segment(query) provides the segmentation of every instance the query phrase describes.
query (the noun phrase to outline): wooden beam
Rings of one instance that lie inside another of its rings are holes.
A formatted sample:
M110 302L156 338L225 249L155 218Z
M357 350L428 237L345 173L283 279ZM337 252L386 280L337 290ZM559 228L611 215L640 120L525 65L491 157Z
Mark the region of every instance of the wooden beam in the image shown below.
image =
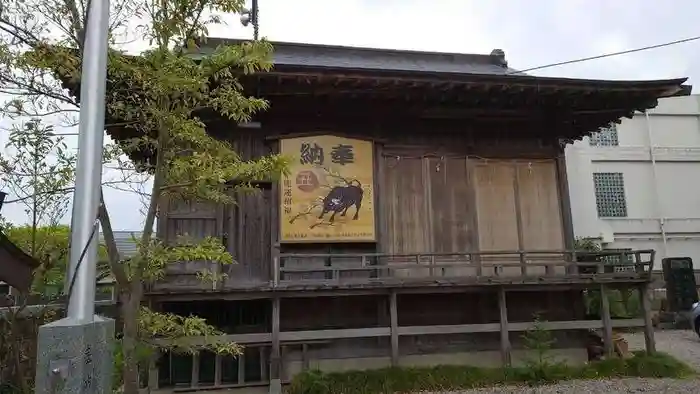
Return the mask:
M545 90L559 90L563 89L579 95L587 93L593 94L590 100L600 99L598 95L619 93L627 96L634 95L654 97L658 96L661 89L666 89L670 92L680 91L684 79L668 80L623 84L613 81L568 80L560 78L553 78L549 80L537 78L515 80L511 78L507 79L501 76L483 75L465 74L452 74L436 75L432 73L419 74L401 71L391 71L392 75L378 75L369 71L345 70L332 72L315 70L301 70L290 65L287 69L280 67L261 75L266 79L281 77L303 82L303 84L311 89L318 88L322 81L355 81L367 83L374 83L383 81L389 84L404 86L408 83L412 86L424 86L430 89L434 86L449 83L451 87L493 88L505 90L513 90L519 94L528 89L532 92L541 92ZM284 86L295 85L288 81ZM244 84L248 81L244 78Z
M424 157L421 159L421 169L422 187L415 192L422 193L423 204L422 208L427 220L427 225L418 226L416 229L420 233L423 240L422 247L428 250L435 250L434 246L435 242L434 237L435 232L434 225L436 218L432 203L432 176L433 172L430 166L431 161L429 157ZM425 266L420 255L415 258L416 267ZM431 264L429 270L430 276L434 276L435 271L434 266L436 264ZM423 272L423 270L418 270L418 272ZM390 272L389 275L396 274Z
M601 316L603 327L604 344L606 355L611 358L614 354L614 347L612 333L612 327L609 302L607 295L606 286L601 284L599 288L600 293L601 311Z
M244 384L245 382L245 351L244 351L238 356L237 363L237 383L240 384Z
M374 225L376 244L375 248L376 252L388 250L389 233L382 230L388 218L386 208L383 204L384 200L378 197L384 193L383 187L386 183L385 159L383 153L384 145L375 141L373 144L373 151L374 155L373 160L374 174L372 199L373 197L374 217ZM375 270L372 275L380 276L379 272Z
M649 284L644 284L638 288L642 305L644 325L644 330L646 350L648 354L654 354L656 351L656 347L654 333L651 316L651 309L650 288Z
M292 344L312 343L316 341L325 341L337 339L383 337L388 337L392 336L391 327L374 327L371 328L294 331L279 333L279 343ZM471 333L501 332L501 323L487 323L485 324L441 325L419 326L399 326L396 331L399 336L436 335ZM602 320L574 320L572 321L550 321L541 323L542 327L548 330L568 330L599 329L603 328ZM233 334L221 336L220 339L246 345L250 347L260 346L264 344L274 343L272 333L259 333L255 334ZM637 327L644 327L645 323L644 319L613 319L610 327L620 328ZM524 332L535 327L533 322L508 322L508 332ZM204 342L206 338L191 338L193 344ZM167 341L157 341L157 343L167 344Z
M377 327L375 328L345 329L327 330L290 331L279 333L280 342L292 342L318 340L322 340L342 338L355 338L378 337L383 337L391 335L390 327Z
M267 364L266 356L265 347L262 346L258 348L259 352L259 358L260 366L259 364L261 380L266 382L269 378L267 372L266 364Z
M229 238L230 236L228 252L232 254L233 258L237 261L242 258L244 226L244 219L240 204L242 195L240 191L233 193L235 203L231 205L232 215L229 227Z
M280 382L288 382L288 376L287 365L285 364L285 360L288 359L289 350L290 346L283 344L282 343L280 353L280 373L279 371L280 378ZM281 390L280 393L281 394Z
M392 366L398 366L399 362L399 337L398 320L397 295L395 291L390 292L390 320L391 328L390 326L391 344L391 358Z
M191 381L191 387L195 388L199 386L199 379L200 355L199 353L195 353L192 357Z
M471 333L498 332L500 331L500 323L489 323L487 324L477 324L455 325L414 326L398 327L398 332L400 336L434 335L454 334Z
M169 215L170 203L170 196L166 194L165 196L161 196L158 211L156 230L157 237L163 242L168 243L167 234L167 227Z
M222 383L222 357L220 354L216 354L215 357L215 371L214 382L215 386L220 386Z
M574 250L575 237L573 227L573 222L571 210L571 204L570 193L568 183L568 175L566 167L566 160L563 146L561 146L556 161L557 176L558 190L563 229L564 233L565 248L568 250Z
M281 386L281 378L280 335L280 297L275 297L272 301L272 327L271 340L272 344L271 349L271 359L270 378L271 392L273 386Z
M170 293L166 292L150 294L148 298L159 302L176 301L209 300L248 300L271 299L274 293L262 287L259 291L248 289L242 292L236 292L232 289L225 292L191 292ZM348 288L320 288L313 291L295 290L289 289L275 294L284 298L305 298L359 296L364 295L385 296L387 289L380 287L352 287ZM500 282L479 284L475 285L470 284L441 286L432 282L424 286L414 286L410 283L395 288L396 294L444 294L472 292L477 293L489 291L496 285L504 285ZM589 278L583 280L554 283L547 281L538 281L538 283L508 284L508 291L536 292L549 291L583 290L598 282ZM646 278L633 281L607 281L616 285L622 283L630 283L635 284L635 289ZM387 321L386 326L388 326L388 305L385 309L387 314ZM0 317L6 312L0 309Z
M479 292L502 286L523 291L559 291L569 289L583 289L602 283L617 285L624 284L638 286L648 281L649 273L623 276L617 274L568 276L534 276L525 278L511 277L485 277L479 278L465 277L384 278L379 280L371 278L345 278L341 281L319 280L283 280L274 288L268 283L263 284L258 282L248 284L244 282L239 287L235 284L227 287L225 291L213 292L204 290L180 288L180 293L175 292L177 288L165 289L156 288L157 293L149 294L147 298L154 298L166 302L178 300L186 301L197 300L236 300L269 299L275 296L286 298L292 297L309 298L327 296L386 295L387 288L396 288L398 293L413 293L417 294ZM6 314L6 310L0 310L0 316ZM380 266L377 270L386 269L386 266ZM485 263L485 268L494 266ZM54 309L61 309L61 306L54 306ZM258 289L250 287L258 285ZM22 311L24 315L30 311ZM109 305L115 303L110 300Z
M157 364L157 360L161 354L157 349L149 361L148 385L148 388L153 390L158 389L159 379L159 372Z
M280 193L280 182L274 182L270 193L269 202L271 206L270 221L269 225L270 233L270 254L271 260L266 264L269 268L271 262L275 262L275 258L279 262L278 258L280 250L278 246L278 240L281 239L281 233L280 216L281 218L280 208L282 197ZM269 279L273 279L278 273L278 268L273 264L269 273ZM278 153L280 149L279 141L275 141L272 145L272 152Z
M292 138L310 137L326 135L331 135L341 137L356 139L378 143L383 143L389 140L387 139L365 134L361 131L359 131L360 134L338 131L329 132L327 131L308 131L304 132L282 133L269 134L265 136L265 140L270 141L275 141Z
M498 291L498 295L500 318L500 336L501 356L503 365L507 367L511 365L511 346L509 336L509 329L505 288L500 287Z
M310 363L308 351L308 344L304 343L303 345L302 343L302 370L304 371L309 370L310 366Z
M471 208L469 213L470 217L471 232L470 239L472 249L478 252L481 251L479 236L479 224L477 210L477 185L475 160L465 158L465 164L468 181L467 205ZM482 276L483 274L481 262L481 255L477 253L470 256L475 266L476 276Z
M217 234L223 246L228 249L229 238L227 229L225 225L225 217L228 210L226 205L222 204L218 204L216 208L216 220ZM225 279L221 278L221 274L225 271L222 262L214 262L215 276L213 284L214 289L223 289L225 284Z
M514 172L513 175L513 185L514 201L516 221L516 226L520 266L522 276L527 276L527 260L526 255L524 252L525 248L524 241L524 233L522 215L522 210L520 190L519 167L518 162L514 161L512 167Z
M573 226L573 221L571 209L571 200L568 182L568 176L566 167L565 148L565 144L560 144L559 151L556 161L556 176L558 187L557 189L558 193L560 209L564 238L565 249L574 251L572 254L572 259L575 263L575 238ZM567 267L567 271L573 271L577 267ZM571 274L572 272L566 272Z

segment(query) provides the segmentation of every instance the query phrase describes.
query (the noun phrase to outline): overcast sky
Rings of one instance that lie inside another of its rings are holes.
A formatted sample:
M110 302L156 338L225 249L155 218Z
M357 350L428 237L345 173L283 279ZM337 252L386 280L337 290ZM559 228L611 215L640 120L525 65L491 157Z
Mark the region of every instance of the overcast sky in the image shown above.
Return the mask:
M260 0L260 34L270 40L281 41L413 50L487 54L497 47L504 50L510 67L520 69L663 43L700 35L697 19L700 14L700 3L692 0L676 0L669 2L646 0L626 1L592 0L399 0ZM688 43L627 55L534 71L535 75L599 79L657 79L683 77L700 80L700 40ZM139 198L132 193L107 189L106 198L115 230L141 230L142 217L138 212ZM228 18L228 26L211 28L211 35L217 37L246 38L252 36L252 28L239 26L237 15ZM21 210L6 206L2 214L19 223L27 221ZM0 144L5 145L6 137L3 132L0 136ZM130 49L135 52L144 44L135 44ZM68 137L73 147L78 137Z

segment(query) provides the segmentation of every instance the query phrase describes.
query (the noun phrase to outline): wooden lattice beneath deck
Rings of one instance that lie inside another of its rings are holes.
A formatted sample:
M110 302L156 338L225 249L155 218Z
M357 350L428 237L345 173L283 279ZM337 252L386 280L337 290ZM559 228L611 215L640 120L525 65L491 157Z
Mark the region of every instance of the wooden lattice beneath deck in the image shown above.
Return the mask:
M261 304L262 300L255 301L254 310L262 310L265 317L257 324L242 326L221 339L246 346L245 354L235 362L228 357L200 354L183 364L169 356L160 367L162 375L158 385L159 373L154 366L150 372L151 387L165 389L173 386L174 362L188 371L177 370L179 388L234 388L268 384L271 371L278 368L284 382L302 370L313 368L325 370L373 368L383 366L429 365L433 363L471 363L491 365L517 363L523 352L522 334L533 327L532 314L538 311L543 320L542 327L552 331L556 341L553 354L564 356L569 350L578 349L584 353L584 338L588 330L601 330L607 341L606 352L612 354L612 329L644 328L649 352L654 352L653 332L650 316L648 295L645 283L631 286L640 290L643 312L641 318L611 319L607 296L601 299L601 319L590 319L580 313L576 299L584 288L608 291L616 287L619 283L607 285L593 284L582 287L549 286L549 290L525 291L503 286L483 287L477 293L459 293L457 287L450 288L451 292L440 295L433 293L417 294L398 289L366 295L349 295L319 297L315 292L296 293L291 299L280 293ZM229 309L215 304L219 314ZM202 314L202 305L191 306Z

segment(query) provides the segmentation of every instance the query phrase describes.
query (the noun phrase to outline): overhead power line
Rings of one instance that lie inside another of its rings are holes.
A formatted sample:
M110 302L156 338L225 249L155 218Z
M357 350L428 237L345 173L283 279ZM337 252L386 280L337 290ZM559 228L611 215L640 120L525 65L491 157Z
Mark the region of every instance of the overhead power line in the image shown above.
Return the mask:
M647 46L639 48L616 52L603 54L595 56L555 63L530 68L511 72L507 74L523 73L548 68L594 60L638 52L670 46L693 41L700 40L700 36L692 37L655 45Z

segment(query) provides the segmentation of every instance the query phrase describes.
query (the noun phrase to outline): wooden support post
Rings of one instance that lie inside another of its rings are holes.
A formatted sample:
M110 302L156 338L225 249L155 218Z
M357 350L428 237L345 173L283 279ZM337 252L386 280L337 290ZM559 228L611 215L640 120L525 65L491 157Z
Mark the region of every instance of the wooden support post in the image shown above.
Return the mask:
M476 175L476 166L474 160L466 158L465 163L468 182L467 206L475 207L477 206ZM479 229L478 216L474 210L474 213L470 215L471 219L471 225L472 229L470 239L471 245L471 249L478 252L481 251L479 240ZM470 254L470 263L474 265L476 270L476 276L480 278L483 274L481 260L481 255L477 253L478 254Z
M276 262L271 269L276 271L271 272L269 277L273 280L273 285L277 287L279 278L279 268L280 264L279 255L280 251L278 243L281 238L281 231L280 218L282 214L280 211L280 207L283 199L282 193L280 193L280 182L272 182L271 186L269 203L271 201L270 223L270 255ZM270 144L271 152L280 152L280 141L275 141ZM239 227L239 231L243 231L243 227Z
M391 291L390 296L390 322L391 344L391 360L392 366L399 366L399 348L398 325L397 296L396 291Z
M559 150L556 161L557 173L558 193L564 238L565 250L575 250L575 237L573 227L573 221L571 209L571 203L568 182L568 176L566 167L565 146L567 146L562 140L559 144ZM574 266L567 266L567 274L578 274L578 267ZM576 258L574 253L572 262L576 263Z
M239 385L241 385L245 383L245 348L242 353L238 356L237 363L237 380Z
M302 346L302 370L305 371L309 370L310 366L310 362L308 352L308 343L304 343L300 346Z
M525 247L524 242L524 232L522 216L522 211L520 189L519 168L518 163L514 161L513 164L513 180L514 200L516 220L516 226L517 230L519 257L521 272L521 276L527 276L527 271L526 256L524 252Z
M199 386L199 380L198 382L199 377L200 357L200 353L195 353L192 357L192 363L193 361L191 372L192 373L191 378L191 387L195 388Z
M644 330L646 350L648 354L654 354L656 350L654 334L654 330L651 317L651 301L650 297L649 284L644 284L638 288L642 305L644 324Z
M216 354L215 357L215 371L214 382L215 386L220 386L222 383L222 357L220 354Z
M157 214L156 229L156 233L159 239L165 241L166 243L170 240L167 239L167 233L168 215L170 207L170 196L166 194L167 195L161 196Z
M511 346L509 337L508 318L506 300L506 292L504 287L500 287L498 291L498 300L500 316L501 355L503 366L511 366Z
M259 354L260 366L261 381L268 381L269 377L267 373L266 358L266 349L263 345L258 348Z
M603 325L604 342L605 352L607 357L612 357L614 354L614 347L612 335L612 325L610 312L610 308L605 285L601 284L600 287L601 309L601 317Z
M280 298L276 295L272 301L272 332L271 334L272 338L271 358L270 379L269 394L277 394L281 393L281 372L280 339Z
M284 361L284 360L288 358L288 355L290 351L290 345L281 345L280 350L280 365L279 372L280 380L285 380L288 376L287 366Z
M158 358L162 356L159 351L156 351L154 355L151 358L149 363L148 386L149 389L154 390L158 389L159 376L158 375L159 372L157 364Z

